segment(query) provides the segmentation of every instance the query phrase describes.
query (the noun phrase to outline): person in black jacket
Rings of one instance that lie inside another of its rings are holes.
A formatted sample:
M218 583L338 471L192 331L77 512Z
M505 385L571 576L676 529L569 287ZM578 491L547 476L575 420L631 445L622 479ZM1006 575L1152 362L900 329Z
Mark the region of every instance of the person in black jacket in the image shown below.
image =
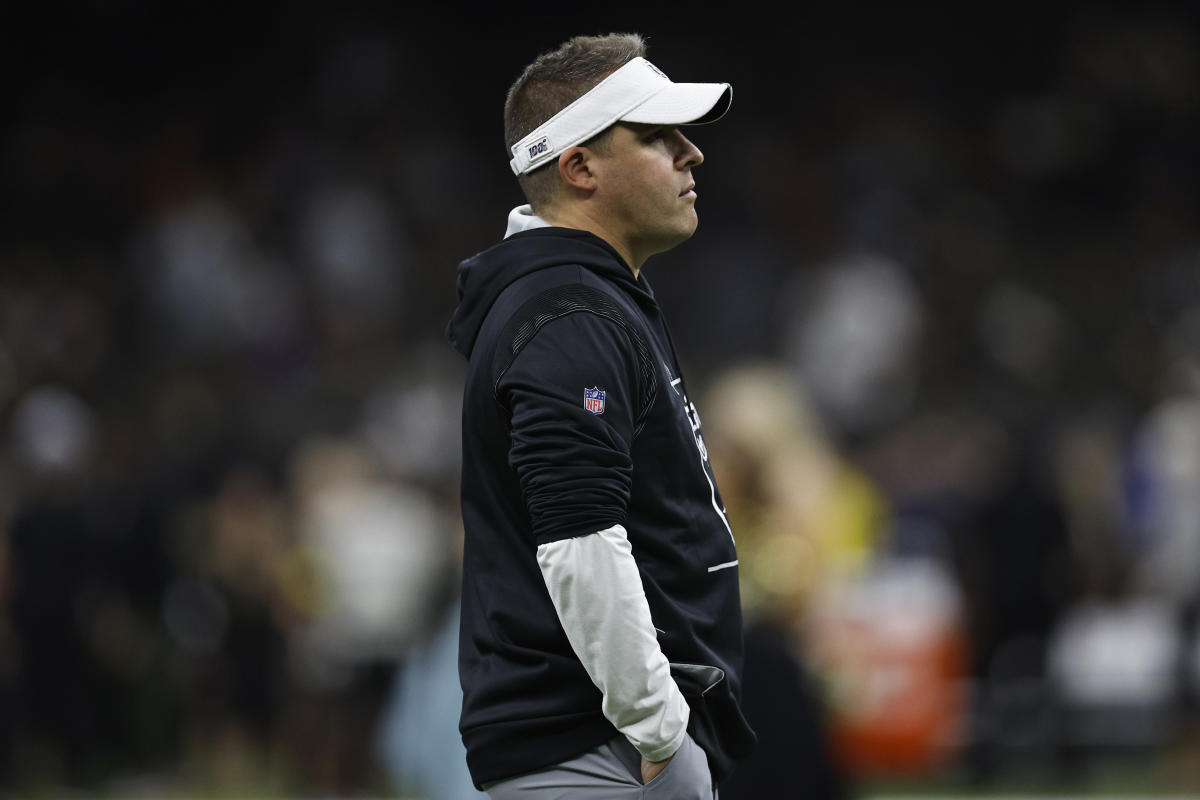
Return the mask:
M697 227L694 169L704 158L678 126L713 121L726 113L732 96L729 84L675 84L648 61L639 35L576 37L530 64L510 89L504 114L512 168L530 203L512 211L505 240L459 266L459 304L446 334L470 362L464 395L462 500L465 540L459 667L464 696L460 727L473 780L495 800L511 797L716 797L716 785L753 746L754 735L739 708L742 628L734 538L710 467L700 424L655 297L641 270L646 259L688 239Z

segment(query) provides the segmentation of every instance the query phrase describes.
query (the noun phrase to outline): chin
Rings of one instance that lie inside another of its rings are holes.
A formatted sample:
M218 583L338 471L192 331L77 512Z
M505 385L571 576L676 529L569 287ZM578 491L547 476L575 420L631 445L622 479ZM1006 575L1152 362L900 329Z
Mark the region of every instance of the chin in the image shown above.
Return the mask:
M671 249L685 242L692 237L696 228L694 225L685 231L679 231L673 238L670 244L666 249Z
M698 227L698 217L694 212L684 226L685 229L684 238L689 238L694 234Z

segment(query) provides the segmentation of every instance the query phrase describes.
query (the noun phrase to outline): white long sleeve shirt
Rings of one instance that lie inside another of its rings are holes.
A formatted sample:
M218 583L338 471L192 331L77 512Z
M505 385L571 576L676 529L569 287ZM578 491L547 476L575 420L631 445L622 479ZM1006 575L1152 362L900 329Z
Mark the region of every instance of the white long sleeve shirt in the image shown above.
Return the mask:
M673 755L684 740L690 709L671 675L669 663L660 647L625 527L615 525L595 533L541 544L537 553L542 574L570 644L603 696L602 712L648 761L661 761Z

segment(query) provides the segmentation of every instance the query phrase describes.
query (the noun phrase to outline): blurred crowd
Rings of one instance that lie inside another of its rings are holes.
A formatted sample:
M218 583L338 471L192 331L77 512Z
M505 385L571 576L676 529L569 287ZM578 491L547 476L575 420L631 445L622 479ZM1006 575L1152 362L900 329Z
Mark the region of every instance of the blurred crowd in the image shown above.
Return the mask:
M768 29L679 31L644 21L652 58L671 75L735 84L732 115L694 136L709 161L698 169L700 233L646 269L670 321L691 382L708 388L699 412L739 547L747 623L746 705L761 747L721 796L782 798L802 775L833 798L876 776L948 776L985 785L1017 775L1085 782L1098 763L1130 762L1153 786L1200 787L1200 523L1200 26L1187 7L1057 8L1034 20L991 11L935 16L869 7L790 11ZM465 797L454 669L461 360L442 339L458 261L496 242L519 195L505 165L499 122L504 90L529 57L582 29L463 30L402 15L263 8L176 19L132 2L47 34L48 20L30 21L8 126L0 128L0 713L0 789L75 786L126 794L219 791Z

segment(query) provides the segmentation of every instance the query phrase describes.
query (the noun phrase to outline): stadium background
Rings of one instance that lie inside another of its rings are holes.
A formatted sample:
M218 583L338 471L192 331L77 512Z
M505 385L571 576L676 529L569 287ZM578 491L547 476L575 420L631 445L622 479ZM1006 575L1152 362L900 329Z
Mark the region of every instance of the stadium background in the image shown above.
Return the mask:
M0 791L126 795L455 795L452 665L459 361L443 340L457 261L495 242L519 194L505 163L499 119L505 88L531 56L574 33L633 29L649 35L651 58L675 78L733 82L733 113L693 136L708 158L698 172L700 233L648 266L694 385L703 385L705 432L739 538L749 628L748 700L764 746L723 797L788 797L797 784L825 793L1200 792L1198 589L1200 585L1200 36L1194 5L991 5L966 9L822 3L767 12L682 6L639 10L345 8L308 2L225 10L130 1L62 9L7 8L0 28L7 117L0 137Z

